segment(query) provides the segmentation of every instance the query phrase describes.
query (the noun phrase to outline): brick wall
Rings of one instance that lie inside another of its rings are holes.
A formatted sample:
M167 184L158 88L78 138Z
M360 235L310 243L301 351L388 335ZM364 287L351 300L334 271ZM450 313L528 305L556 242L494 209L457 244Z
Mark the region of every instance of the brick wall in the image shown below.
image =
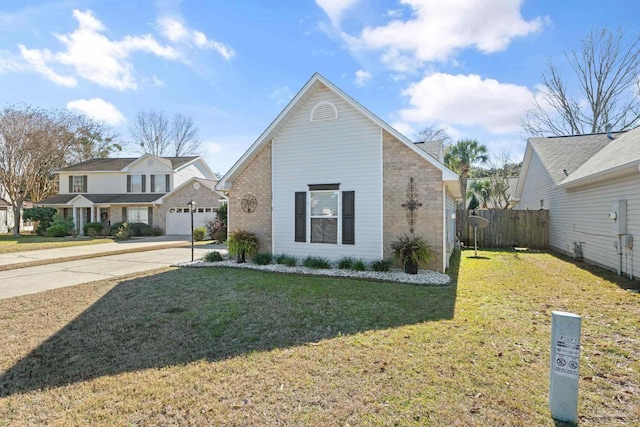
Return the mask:
M384 257L391 257L390 243L399 235L409 234L409 225L406 215L406 211L401 205L408 200L407 189L410 178L414 178L418 201L423 204L415 212L414 234L424 238L434 251L434 255L429 262L428 269L443 272L443 216L443 202L441 171L424 159L417 155L412 150L385 131L383 131L383 209L384 215L383 224L384 228L383 233Z
M256 233L259 241L259 251L271 251L272 245L272 202L271 179L271 143L267 143L239 175L232 181L232 188L229 193L229 231L243 229ZM246 194L253 194L257 200L256 210L250 213L244 212L241 207L241 201Z

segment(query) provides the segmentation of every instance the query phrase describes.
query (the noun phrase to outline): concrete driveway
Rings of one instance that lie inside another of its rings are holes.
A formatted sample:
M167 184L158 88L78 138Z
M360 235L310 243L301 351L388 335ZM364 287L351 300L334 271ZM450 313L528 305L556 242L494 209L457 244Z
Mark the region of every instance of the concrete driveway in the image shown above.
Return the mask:
M170 266L170 265L191 260L191 247L180 247L116 255L110 255L88 259L50 264L34 267L21 268L0 272L0 299L35 293L57 288L76 285L104 279L108 279ZM196 259L203 257L208 252L215 250L225 254L227 248L223 245L208 244L195 247L194 255Z

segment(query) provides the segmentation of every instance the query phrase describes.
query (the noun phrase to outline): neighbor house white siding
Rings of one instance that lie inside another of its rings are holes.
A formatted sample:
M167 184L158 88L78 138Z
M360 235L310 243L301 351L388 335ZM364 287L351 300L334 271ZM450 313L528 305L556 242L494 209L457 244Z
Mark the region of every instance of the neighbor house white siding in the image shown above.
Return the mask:
M516 208L520 210L536 210L540 209L540 202L542 199L544 204L543 209L550 209L551 204L552 194L556 190L554 181L544 166L539 157L534 150L531 159L522 191L520 201Z
M613 246L617 239L612 230L613 222L607 215L612 211L613 203L619 200L627 200L627 232L640 240L640 175L636 173L629 176L599 183L594 186L566 190L561 188L553 192L551 203L553 207L550 211L550 242L551 246L562 251L573 253L574 242L583 242L583 254L585 259L615 270L618 265L617 249ZM640 277L640 256L634 259L634 250L624 250L622 272L629 273L633 267L633 277Z
M272 171L273 253L316 255L335 260L345 256L353 256L370 260L382 258L382 169L382 145L380 128L354 108L327 89L321 89L313 95L272 141ZM309 197L307 193L307 242L294 242L294 192L308 191L308 184L329 184L340 183L340 191L355 191L355 245L341 245L341 220L338 221L338 244L310 244ZM310 121L311 111L319 102L331 102L338 109L338 120Z
M173 175L173 179L172 188L177 188L185 182L194 177L206 179L211 180L216 180L216 177L211 175L203 166L200 162L195 162L181 169Z

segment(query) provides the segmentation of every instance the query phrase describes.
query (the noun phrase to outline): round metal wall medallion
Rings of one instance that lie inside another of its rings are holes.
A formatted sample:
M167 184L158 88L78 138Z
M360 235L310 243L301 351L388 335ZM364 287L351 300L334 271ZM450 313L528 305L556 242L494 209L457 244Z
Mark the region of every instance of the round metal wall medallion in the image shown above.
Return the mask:
M249 213L254 212L257 206L257 201L256 197L252 194L246 194L242 199L241 203L241 207L244 212Z

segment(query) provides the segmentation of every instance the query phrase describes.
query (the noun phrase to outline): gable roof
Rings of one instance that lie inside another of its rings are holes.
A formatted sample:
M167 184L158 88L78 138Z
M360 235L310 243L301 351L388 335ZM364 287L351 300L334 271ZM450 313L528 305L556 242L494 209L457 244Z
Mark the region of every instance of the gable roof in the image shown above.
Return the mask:
M561 187L581 184L602 178L605 176L628 170L636 170L640 164L640 126L617 137L582 164L578 170L571 174L562 182Z
M414 144L430 155L441 163L444 163L444 150L443 141L439 140L432 141L416 142Z
M140 157L126 158L100 158L92 159L73 165L61 169L56 172L80 172L103 171L120 171L124 169L137 161L146 155ZM174 170L179 168L184 165L193 161L199 157L197 156L191 156L187 157L157 157L163 160Z
M227 182L231 182L250 162L258 153L262 147L271 140L317 91L323 87L327 88L377 125L403 143L417 154L422 157L441 171L443 181L458 181L458 175L449 169L428 153L416 147L414 143L356 101L320 74L316 72L284 109L242 156L222 178L216 186L216 190L228 190Z
M520 199L532 156L535 153L556 185L560 184L566 179L576 173L582 165L611 142L606 133L593 134L529 138L527 143L520 176L516 188L516 197ZM616 137L622 135L621 131L613 134ZM567 170L568 176L562 171Z

